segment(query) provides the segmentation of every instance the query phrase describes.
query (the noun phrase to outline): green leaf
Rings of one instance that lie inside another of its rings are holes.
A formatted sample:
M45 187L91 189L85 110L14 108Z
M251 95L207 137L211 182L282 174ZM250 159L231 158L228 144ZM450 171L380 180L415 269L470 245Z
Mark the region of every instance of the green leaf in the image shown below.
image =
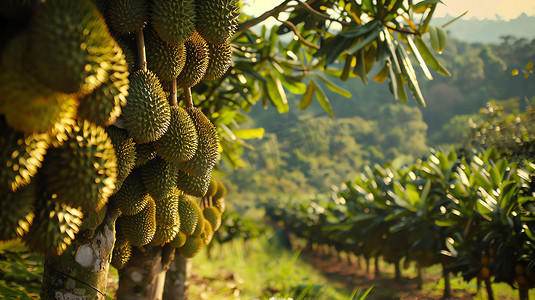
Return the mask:
M381 31L375 28L374 27L375 30L371 32L371 33L367 35L356 45L347 49L347 51L355 55L357 54L357 52L368 45L378 37Z
M370 32L378 27L379 23L377 20L372 20L364 25L356 24L352 26L347 29L340 32L339 35L348 38L352 38L361 36L366 34Z
M408 80L408 85L411 92L416 101L420 106L424 107L426 106L425 101L419 87L415 72L413 68L409 58L405 50L399 43L396 47L396 54L400 64L402 72Z
M303 83L297 79L289 76L287 76L283 73L280 72L275 69L274 71L276 76L282 83L283 87L287 89L290 93L298 95L305 93L306 89L306 84Z
M389 71L388 63L385 63L385 64L383 67L374 78L374 81L380 83L384 82L388 77Z
M446 46L447 40L447 34L445 30L443 28L435 26L429 26L428 31L430 35L431 44L433 48L437 53L441 54L444 50Z
M368 81L367 73L366 72L365 59L365 55L364 50L360 50L357 54L356 52L357 61L355 66L353 70L353 73L358 75L361 79L364 84L367 85Z
M286 96L280 80L276 77L273 70L271 68L269 78L267 78L266 86L271 100L274 106L278 109L279 113L285 113L289 111L289 108Z
M347 98L349 98L352 96L350 92L337 85L328 79L323 73L316 70L314 70L310 73L314 76L321 80L330 90Z
M315 95L318 101L324 110L330 115L334 118L335 117L330 103L325 93L321 87L318 83L319 82L315 82L316 87L315 88ZM313 77L310 77L311 80L314 81Z
M251 129L239 129L233 130L234 135L238 138L243 139L253 139L257 138L260 139L263 137L264 133L264 128L255 128Z
M439 0L426 0L418 3L413 6L413 12L422 14L424 13L430 8L437 5L438 3L442 3L443 5L443 2Z
M351 55L347 55L346 58L343 70L341 75L340 78L342 81L346 81L349 77L351 66L353 59L355 59L354 56Z
M315 85L313 81L310 81L306 91L299 104L299 109L303 110L309 107L311 103L315 88Z
M423 58L415 44L412 36L408 36L407 39L409 47L412 53L415 57L420 65L421 68L425 75L429 80L433 80L433 78Z
M444 76L451 76L451 73L436 59L432 53L425 44L421 38L417 37L416 38L416 45L423 58L428 65L435 70L440 74Z

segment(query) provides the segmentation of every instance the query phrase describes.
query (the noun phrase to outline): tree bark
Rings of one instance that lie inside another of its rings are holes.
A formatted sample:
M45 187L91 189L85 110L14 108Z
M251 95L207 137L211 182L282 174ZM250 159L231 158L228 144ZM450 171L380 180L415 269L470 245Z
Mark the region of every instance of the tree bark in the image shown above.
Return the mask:
M417 289L420 290L423 288L423 267L421 267L418 263L416 267L417 269Z
M394 264L395 268L395 279L397 282L401 282L402 281L401 264L401 260L398 259Z
M106 216L102 224L97 227L93 232L86 231L78 236L62 255L55 257L46 257L44 265L44 270L42 286L40 295L42 300L53 299L78 299L82 300L91 299L96 299L100 300L106 298L106 289L108 278L110 262L115 241L115 221L119 215L119 211L115 209L108 209Z
M165 285L163 297L163 300L183 300L187 299L187 291L189 284L187 280L191 272L192 265L191 263L191 259L185 258L181 255L177 255L174 261L170 263L170 268L167 273L165 281Z
M491 282L489 278L485 279L485 287L488 295L488 299L490 300L494 300L495 299L494 296L492 287Z
M442 265L442 270L444 282L444 291L443 298L446 299L451 299L452 295L450 277L450 273L444 265L443 263Z
M526 286L520 285L519 288L519 300L529 300L529 288Z
M375 271L374 275L375 279L379 278L380 277L379 260L380 255L378 254L375 255L374 266L375 268L374 273Z
M163 296L164 286L167 270L174 255L174 248L167 247L147 247L144 251L136 248L133 249L132 256L124 268L120 270L119 277L119 287L117 293L117 299L136 300L161 300Z

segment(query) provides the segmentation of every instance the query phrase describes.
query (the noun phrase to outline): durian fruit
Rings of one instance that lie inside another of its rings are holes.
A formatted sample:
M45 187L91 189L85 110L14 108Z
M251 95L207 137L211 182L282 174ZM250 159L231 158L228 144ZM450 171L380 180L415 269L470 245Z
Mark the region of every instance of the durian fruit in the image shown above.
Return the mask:
M214 178L212 178L208 187L207 191L205 195L205 197L212 197L216 194L218 185L218 180Z
M36 197L36 184L32 183L14 192L4 193L0 192L0 241L10 240L22 236L28 232L29 228L33 221L34 217L34 204Z
M177 187L186 194L197 197L203 197L206 195L210 182L211 176L211 172L204 175L198 176L193 176L179 170L177 178Z
M123 58L117 58L115 63L110 69L111 74L108 80L88 95L79 99L80 103L78 109L78 116L101 126L108 126L114 123L121 113L121 109L126 103L126 97L128 94L129 83L128 76L128 65L121 50L117 44L117 54Z
M117 181L121 182L125 180L135 166L136 158L136 150L135 143L131 137L129 136L127 131L114 126L110 126L105 129L112 143L115 153L117 160ZM116 187L116 192L119 187Z
M180 231L179 231L173 240L169 243L171 247L175 248L179 248L183 246L186 241L187 236L184 232Z
M212 80L217 79L221 77L226 73L232 62L231 55L232 57L232 48L229 42L221 44L217 44L207 43L209 52L209 63L205 74L203 80Z
M183 162L192 159L197 149L198 141L197 131L193 122L187 112L179 106L171 106L171 120L167 131L161 138L153 143L155 149L158 155L170 162Z
M225 200L224 198L220 198L218 199L213 199L213 207L215 207L220 213L224 213L225 209Z
M204 223L205 219L202 213L203 212L201 212L197 221L197 226L196 224L195 229L191 235L197 237L201 236L204 230Z
M202 112L202 111L196 108L188 108L186 110L195 125L198 137L198 144L196 153L191 160L179 164L181 169L190 175L197 176L202 176L211 172L217 160L219 155L218 151L219 139L217 131L214 125L210 121Z
M110 197L110 202L121 211L123 215L129 216L134 215L142 211L149 202L150 202L151 198L147 192L141 180L141 178L138 172L134 171L124 181L120 190Z
M48 256L61 255L75 238L82 223L83 213L78 209L56 200L55 195L44 191L38 191L36 205L35 217L29 230L26 234L22 236L22 240L27 244L32 251L43 253Z
M203 239L204 244L207 245L210 243L213 237L215 231L212 227L211 223L207 220L205 218L204 223L203 232L201 235L201 236Z
M140 70L129 76L130 82L129 94L127 98L127 102L122 111L121 119L124 123L124 125L136 142L141 143L151 142L160 139L166 131L170 122L170 107L159 81L155 74L150 71Z
M175 188L169 196L162 200L156 202L156 223L160 225L179 225L180 219L179 220L178 205L180 196L180 192Z
M178 233L179 231L179 226L178 224L174 224L172 225L158 225L157 224L155 233L150 245L155 246L162 246L167 243L168 243L173 240Z
M104 207L97 212L89 212L85 214L84 214L81 226L80 227L80 231L85 230L94 230L103 222L106 215L108 208L107 204Z
M129 35L130 36L116 36L115 39L118 44L122 50L125 56L126 61L128 66L128 72L133 73L137 70L138 64L137 48L136 41L134 37Z
M203 211L203 215L206 220L210 222L213 231L217 231L221 225L221 220L222 214L216 207L210 206L206 207Z
M102 15L104 15L107 11L108 6L110 1L108 0L92 0L92 1L95 5L101 14Z
M0 117L0 153L0 191L8 192L9 191L15 191L21 187L28 184L41 166L45 155L49 146L49 139L47 134L25 134L14 130L8 126L2 117Z
M220 180L217 180L217 189L213 197L214 200L220 199L225 197L227 193L227 189L226 188Z
M198 221L202 217L202 213L196 201L192 198L183 194L179 196L178 208L180 223L180 231L181 231L188 235L193 235L194 232L197 226Z
M27 72L23 65L25 59L23 55L29 43L27 34L19 34L12 39L3 52L0 64L1 69L0 76L0 113L4 114L8 124L16 130L28 133L40 132L41 133L51 130L57 123L62 121L62 118L73 118L76 112L77 100L70 96L53 90L42 85Z
M195 29L195 0L154 0L152 7L151 21L154 28L162 40L171 45L178 46L184 43L193 33Z
M106 18L112 30L124 35L132 33L142 29L148 20L149 14L149 4L147 0L110 0L108 5Z
M236 30L238 25L239 5L239 0L205 0L203 1L198 1L196 8L197 15L196 22L196 28L200 35L207 41L214 44L222 44L228 42Z
M176 191L176 184L178 168L176 164L168 162L159 157L156 157L143 166L139 168L142 180L148 192L155 201L160 201L168 197Z
M123 245L119 247L116 244L113 249L111 261L111 265L118 270L123 268L129 260L131 256L132 251L132 247L128 242Z
M165 81L171 81L175 79L182 70L185 64L186 50L182 43L176 46L168 44L159 37L152 27L149 27L145 32L145 42L148 68L157 75L160 80Z
M95 5L89 0L49 0L37 6L30 27L30 35L31 47L28 47L27 56L28 67L39 81L48 87L66 93L88 94L108 79L108 71L117 58L121 59L117 52L120 49L110 35L104 20Z
M154 200L150 199L149 202L142 211L137 214L130 216L120 216L116 222L116 228L119 233L125 236L128 242L133 246L143 246L149 243L152 239L156 230L156 209Z
M136 158L135 167L139 167L144 165L157 156L157 154L153 147L151 143L140 144L136 143L135 145L136 153Z
M58 148L49 150L46 156L42 171L48 192L57 196L57 201L75 207L81 207L84 212L95 212L101 209L107 202L108 198L114 191L117 174L117 162L113 146L104 129L87 121L78 121L66 141Z
M209 56L208 47L205 40L196 32L189 38L185 41L184 46L186 50L186 55L185 64L183 69L176 79L177 83L177 86L184 88L188 88L196 85L203 78L209 63Z
M187 258L191 258L195 256L201 251L204 246L204 239L199 236L187 236L184 244L182 247L178 248L179 252L183 257Z

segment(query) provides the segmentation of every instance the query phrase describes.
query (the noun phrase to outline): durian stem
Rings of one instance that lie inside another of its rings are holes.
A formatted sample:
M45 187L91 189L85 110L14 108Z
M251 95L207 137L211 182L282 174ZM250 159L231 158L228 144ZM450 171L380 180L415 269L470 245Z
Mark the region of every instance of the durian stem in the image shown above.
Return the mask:
M95 229L91 236L84 236L80 234L61 256L53 257L47 257L45 261L43 279L41 291L41 299L58 299L75 298L77 297L91 299L106 299L106 289L111 258L112 253L115 241L115 222L120 213L117 209L108 209L106 216L102 224Z
M185 104L188 109L192 109L194 106L193 107L193 102L191 93L191 89L189 88L184 88Z
M177 83L175 78L171 83L171 87L170 104L172 106L176 106L177 104Z
M141 29L137 31L136 32L136 38L138 57L139 65L139 69L146 71L147 70L147 66L146 55L144 37L143 30Z

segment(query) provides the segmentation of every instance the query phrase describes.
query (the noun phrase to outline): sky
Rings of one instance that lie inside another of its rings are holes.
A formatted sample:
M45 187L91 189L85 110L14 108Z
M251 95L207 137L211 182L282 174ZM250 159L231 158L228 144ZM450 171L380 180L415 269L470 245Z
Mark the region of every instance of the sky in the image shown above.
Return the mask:
M483 19L487 18L494 20L500 18L504 20L509 20L517 17L524 12L529 16L535 15L535 0L443 0L444 5L439 4L435 13L435 17L443 17L448 14L451 16L457 16L468 10L468 14L462 19L472 19L470 18ZM243 0L244 7L243 8L245 13L254 15L258 15L272 8L282 1L280 0ZM420 2L416 0L415 3Z

